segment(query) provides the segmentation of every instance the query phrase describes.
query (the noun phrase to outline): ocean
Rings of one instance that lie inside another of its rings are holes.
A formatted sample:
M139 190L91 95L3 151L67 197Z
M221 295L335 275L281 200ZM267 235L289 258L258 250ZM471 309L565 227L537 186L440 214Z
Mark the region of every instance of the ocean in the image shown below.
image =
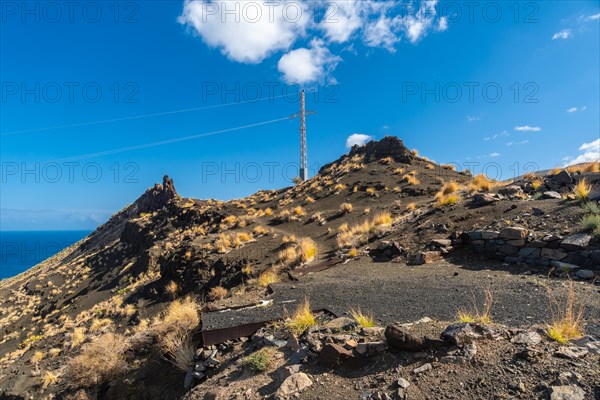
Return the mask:
M0 231L0 279L8 278L16 275L26 270L50 257L87 236L92 231Z

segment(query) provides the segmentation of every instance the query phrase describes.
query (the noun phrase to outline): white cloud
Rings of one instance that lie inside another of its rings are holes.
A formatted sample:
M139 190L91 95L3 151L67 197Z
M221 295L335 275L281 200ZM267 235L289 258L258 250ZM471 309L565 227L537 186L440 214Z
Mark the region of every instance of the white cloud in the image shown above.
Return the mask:
M182 14L178 19L180 23L192 27L202 38L208 46L219 48L223 54L233 61L245 63L259 63L277 51L286 50L303 34L310 19L307 6L301 1L295 1L285 0L277 2L261 1L245 2L221 2L194 0L186 0Z
M393 53L397 44L404 36L414 45L432 31L442 32L448 29L448 21L445 17L437 18L436 13L437 0L412 0L407 4L403 2L352 0L332 0L324 12L314 13L309 0L283 0L276 2L265 0L230 2L211 0L184 0L184 7L178 21L192 30L210 47L215 48L232 61L253 64L257 64L278 53L286 53L280 59L278 67L287 82L302 82L316 80L328 75L341 59L333 55L324 43L330 44L347 43L346 49L353 49L354 41L359 40L369 47L383 48ZM317 46L305 44L294 50L294 45L301 40L321 43Z
M466 117L468 122L472 122L480 120L480 118L476 116L470 116L470 115Z
M529 140L522 140L524 141L515 142L513 141L506 143L507 146L518 145L526 144L529 143Z
M563 40L572 37L572 33L570 29L564 29L558 32L553 35L552 40L556 40L561 39Z
M278 63L278 69L283 75L283 79L290 84L302 84L312 82L320 82L326 79L331 79L330 74L341 60L338 56L332 55L330 51L326 48L321 40L315 39L311 42L311 48L301 48L293 50L282 56Z
M586 110L587 108L588 107L584 106L579 108L577 107L572 107L566 110L566 112L570 113L581 112Z
M414 15L408 14L399 20L410 42L414 44L419 41L422 37L426 36L428 31L433 25L436 19L436 8L437 0L431 1L422 1L418 10ZM441 18L438 22L437 29L443 31L447 26L447 19L443 22Z
M571 158L567 165L572 165L587 162L600 161L600 138L592 142L582 144L579 148L580 153L576 158Z
M442 17L441 17L438 22L438 26L437 29L442 32L448 29L448 21L446 16Z
M541 131L541 128L536 126L532 126L527 125L523 126L515 126L514 129L515 131L526 132L537 132Z
M372 47L382 47L391 52L395 52L394 46L400 39L393 31L396 24L396 20L383 16L382 16L377 20L367 25L364 34L364 40L366 45Z
M494 152L490 154L490 157L496 157L500 156L500 153Z
M357 145L361 146L372 140L374 140L374 137L369 135L363 134L352 134L347 138L346 143L346 147L350 148L355 145Z
M588 16L586 19L589 20L599 20L600 18L600 13L597 14Z
M352 34L361 27L363 23L361 15L364 9L365 2L361 0L348 0L329 3L323 19L319 25L325 32L325 36L330 42L343 43L349 40Z

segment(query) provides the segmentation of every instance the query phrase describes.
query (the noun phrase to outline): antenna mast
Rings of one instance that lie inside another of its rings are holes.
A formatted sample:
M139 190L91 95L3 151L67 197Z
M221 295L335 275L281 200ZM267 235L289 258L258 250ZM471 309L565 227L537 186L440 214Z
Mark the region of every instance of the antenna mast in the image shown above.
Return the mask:
M300 93L300 112L291 116L290 118L300 117L300 142L301 152L300 157L299 178L303 181L308 180L308 167L307 152L306 129L306 115L315 114L317 113L313 111L306 111L305 106L305 91L302 89Z
M306 125L305 102L305 94L303 89L300 95L300 124L301 146L301 151L300 166L299 175L303 182L304 181L308 180L307 152L306 133Z

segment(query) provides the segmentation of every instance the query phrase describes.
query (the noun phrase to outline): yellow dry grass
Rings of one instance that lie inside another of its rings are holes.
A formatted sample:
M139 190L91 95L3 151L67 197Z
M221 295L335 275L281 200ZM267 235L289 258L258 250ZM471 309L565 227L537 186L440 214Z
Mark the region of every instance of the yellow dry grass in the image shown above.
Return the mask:
M127 342L123 336L112 333L106 333L84 346L81 353L70 360L66 366L65 375L69 377L68 382L69 386L76 388L89 388L98 386L115 378L125 371L127 365L124 356L125 351L127 347Z
M491 290L487 289L485 292L485 300L483 305L480 309L475 298L473 300L471 309L460 309L457 314L458 320L461 322L471 323L478 322L476 323L490 324L492 321L491 314L491 310L494 302L493 297Z
M492 190L495 186L495 182L489 179L483 174L477 174L472 180L469 185L472 191L488 192Z
M209 293L209 298L214 301L220 300L226 297L228 293L227 289L221 286L216 286L211 289Z
M584 307L583 303L578 302L575 296L573 281L568 280L568 289L566 299L557 299L550 288L548 288L548 296L550 301L551 319L550 323L546 326L546 333L552 339L560 343L566 343L572 340L584 336L585 332L584 327L585 323L584 314Z
M591 184L589 183L588 183L587 179L583 178L576 184L573 190L573 193L576 199L581 201L589 199L589 195L593 188Z
M357 323L360 327L374 327L376 324L373 316L372 313L363 313L360 308L359 306L357 309L353 309L349 311L352 317Z
M353 209L353 205L350 203L342 203L340 206L340 211L344 213L348 213L352 212Z
M313 313L312 314L310 303L308 299L305 299L303 303L299 305L294 313L286 319L285 324L288 329L293 333L298 336L302 335L310 326L316 325L316 319Z
M279 281L279 277L275 271L271 270L267 270L260 274L257 281L259 286L264 287L266 287L273 283L275 283Z

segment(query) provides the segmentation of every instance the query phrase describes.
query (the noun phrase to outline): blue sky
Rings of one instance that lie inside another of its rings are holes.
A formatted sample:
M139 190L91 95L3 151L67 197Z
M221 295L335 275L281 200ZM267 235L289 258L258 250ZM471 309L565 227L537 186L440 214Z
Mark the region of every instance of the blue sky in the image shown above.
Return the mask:
M254 2L145 1L83 2L73 8L66 2L2 2L1 39L2 104L0 119L2 171L1 230L70 229L94 228L168 173L182 196L227 199L245 196L260 189L285 187L296 174L299 153L298 120L283 120L297 111L297 88L307 88L307 108L318 112L307 119L310 173L348 151L347 142L398 134L408 146L438 162L450 162L505 179L533 168L543 169L598 158L600 143L600 8L597 1L486 2L334 2L282 1L277 5Z

